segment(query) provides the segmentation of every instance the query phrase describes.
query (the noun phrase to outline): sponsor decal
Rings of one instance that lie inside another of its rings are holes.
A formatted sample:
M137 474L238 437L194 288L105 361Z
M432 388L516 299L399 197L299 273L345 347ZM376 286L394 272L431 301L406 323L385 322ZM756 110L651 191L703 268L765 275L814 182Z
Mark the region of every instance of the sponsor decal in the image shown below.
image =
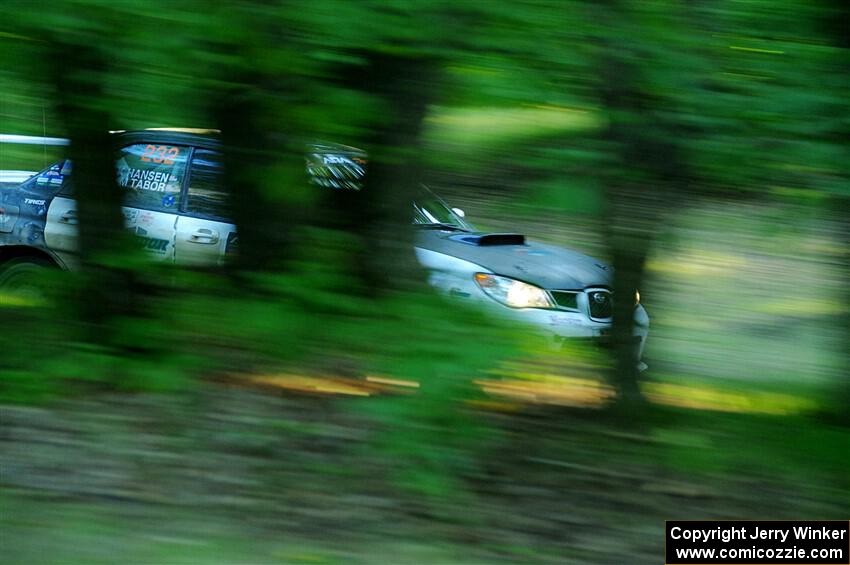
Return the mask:
M549 252L542 250L534 249L530 249L526 247L517 247L513 249L514 253L532 256L546 256L550 254Z
M173 165L176 158L178 158L180 154L180 150L178 147L161 145L160 146L150 145L146 145L145 149L139 161L150 162L166 165Z
M352 162L347 158L342 156L334 155L324 155L323 158L323 164L347 164Z
M25 198L24 200L25 204L38 206L42 206L46 203L44 199L35 199Z
M141 248L147 251L150 251L159 254L165 254L168 246L168 240L146 237L139 237Z
M139 216L140 212L138 209L126 208L122 208L122 213L124 217L125 223L130 224L135 224Z
M148 159L152 164L137 163L132 155L128 155L119 159L116 163L117 181L120 186L131 189L165 193L179 193L181 180L175 173L182 175L182 170L178 171L173 161L167 163L163 158Z
M62 184L66 175L70 173L70 161L66 161L60 164L55 164L38 176L35 183L36 186L48 186L52 185L57 186Z
M175 196L174 194L171 194L164 196L162 200L162 203L164 207L170 207L174 205L175 203Z
M161 255L167 254L169 241L164 239L149 237L147 235L148 231L143 228L137 226L134 230L130 230L137 236L140 248L146 251Z
M553 326L568 325L581 325L581 320L575 317L555 315L550 315L550 320L549 325Z
M135 189L146 190L157 192L164 192L169 191L169 186L177 182L177 177L170 173L162 171L146 170L135 168L128 168L124 171L121 171L119 178L119 184L124 187ZM178 191L171 189L175 192Z
M337 189L352 190L360 190L362 186L362 181L365 174L365 162L361 159L355 160L345 155L313 153L307 156L306 169L311 183L324 187Z

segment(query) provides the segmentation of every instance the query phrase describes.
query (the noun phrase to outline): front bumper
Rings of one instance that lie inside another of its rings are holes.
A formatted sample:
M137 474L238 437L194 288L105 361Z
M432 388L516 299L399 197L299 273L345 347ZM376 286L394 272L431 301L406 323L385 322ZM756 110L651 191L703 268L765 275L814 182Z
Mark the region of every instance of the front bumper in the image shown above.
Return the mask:
M537 332L554 347L561 347L564 341L581 338L604 341L611 328L611 319L597 320L590 318L590 307L587 301L587 292L604 289L591 286L583 291L575 291L579 296L576 303L577 308L540 309L536 308L511 308L491 298L474 281L474 273L487 272L484 268L476 264L444 254L417 248L417 256L421 264L429 270L429 284L450 296L477 303L503 319L521 324ZM650 326L649 316L642 305L636 304L634 311L634 332L639 358L643 353Z
M539 309L530 308L526 309L515 309L493 303L493 309L498 310L500 315L532 327L540 332L555 347L561 348L565 342L587 340L604 347L610 343L610 332L612 325L610 321L593 321L585 313L568 311ZM637 350L637 357L641 360L649 332L650 320L646 311L642 305L638 304L635 308L633 333Z

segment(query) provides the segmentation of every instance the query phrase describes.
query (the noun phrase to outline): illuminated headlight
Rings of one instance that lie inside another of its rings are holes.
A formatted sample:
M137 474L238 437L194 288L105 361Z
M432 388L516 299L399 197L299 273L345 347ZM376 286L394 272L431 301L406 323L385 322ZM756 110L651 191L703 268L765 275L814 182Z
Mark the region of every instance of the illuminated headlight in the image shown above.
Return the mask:
M636 305L640 304L640 300L641 298L639 290L636 290L635 295L635 305L638 306Z
M481 273L476 273L473 278L480 288L487 294L499 302L513 308L553 308L554 304L546 292L542 288L503 276Z

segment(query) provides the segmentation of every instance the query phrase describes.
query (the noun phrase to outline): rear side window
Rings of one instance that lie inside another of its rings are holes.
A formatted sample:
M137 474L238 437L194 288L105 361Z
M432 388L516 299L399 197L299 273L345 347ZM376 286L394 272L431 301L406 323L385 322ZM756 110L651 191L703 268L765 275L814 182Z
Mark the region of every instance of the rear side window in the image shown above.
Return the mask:
M214 151L197 148L193 153L189 183L186 211L191 214L219 219L225 219L229 217L229 199L224 187L220 154Z
M176 213L180 203L181 190L186 170L188 147L163 144L136 144L125 147L119 151L116 160L117 183L126 191L124 205L151 210Z
M65 194L70 188L71 163L69 159L54 164L42 171L31 177L21 184L21 187L28 191L36 193L41 193L51 196L56 193Z

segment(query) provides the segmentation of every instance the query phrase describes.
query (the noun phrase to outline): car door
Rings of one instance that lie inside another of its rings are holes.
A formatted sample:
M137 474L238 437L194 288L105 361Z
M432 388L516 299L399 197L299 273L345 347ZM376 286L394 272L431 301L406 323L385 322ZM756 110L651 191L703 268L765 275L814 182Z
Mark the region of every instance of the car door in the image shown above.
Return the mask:
M136 236L139 247L153 260L168 262L175 261L175 239L177 215L182 204L183 188L191 147L158 143L139 143L123 147L118 152L116 163L117 183L125 190L123 213L126 227Z
M67 265L73 269L77 264L78 234L77 205L75 200L69 196L61 194L52 199L47 212L44 234L46 246L59 257Z
M186 146L141 143L128 145L118 150L116 157L117 184L124 190L124 205L122 209L126 228L136 236L139 247L153 260L173 263L176 219L181 203L182 188L184 183L190 148ZM76 264L76 254L78 247L78 227L77 206L69 183L67 190L63 187L58 196L53 199L47 213L45 236L47 246L61 257L70 265Z
M214 266L223 264L226 255L235 252L237 242L236 227L228 218L229 200L223 184L221 162L219 153L213 150L202 148L195 148L192 156L185 202L181 207L181 212L176 224L175 259L178 264L188 266Z
M52 185L56 184L61 186L58 192L49 202L45 219L44 232L44 239L46 247L58 257L60 261L70 268L74 268L77 263L78 225L76 207L76 202L73 197L73 184L71 171L72 167L69 159L52 166L35 180L37 186Z

